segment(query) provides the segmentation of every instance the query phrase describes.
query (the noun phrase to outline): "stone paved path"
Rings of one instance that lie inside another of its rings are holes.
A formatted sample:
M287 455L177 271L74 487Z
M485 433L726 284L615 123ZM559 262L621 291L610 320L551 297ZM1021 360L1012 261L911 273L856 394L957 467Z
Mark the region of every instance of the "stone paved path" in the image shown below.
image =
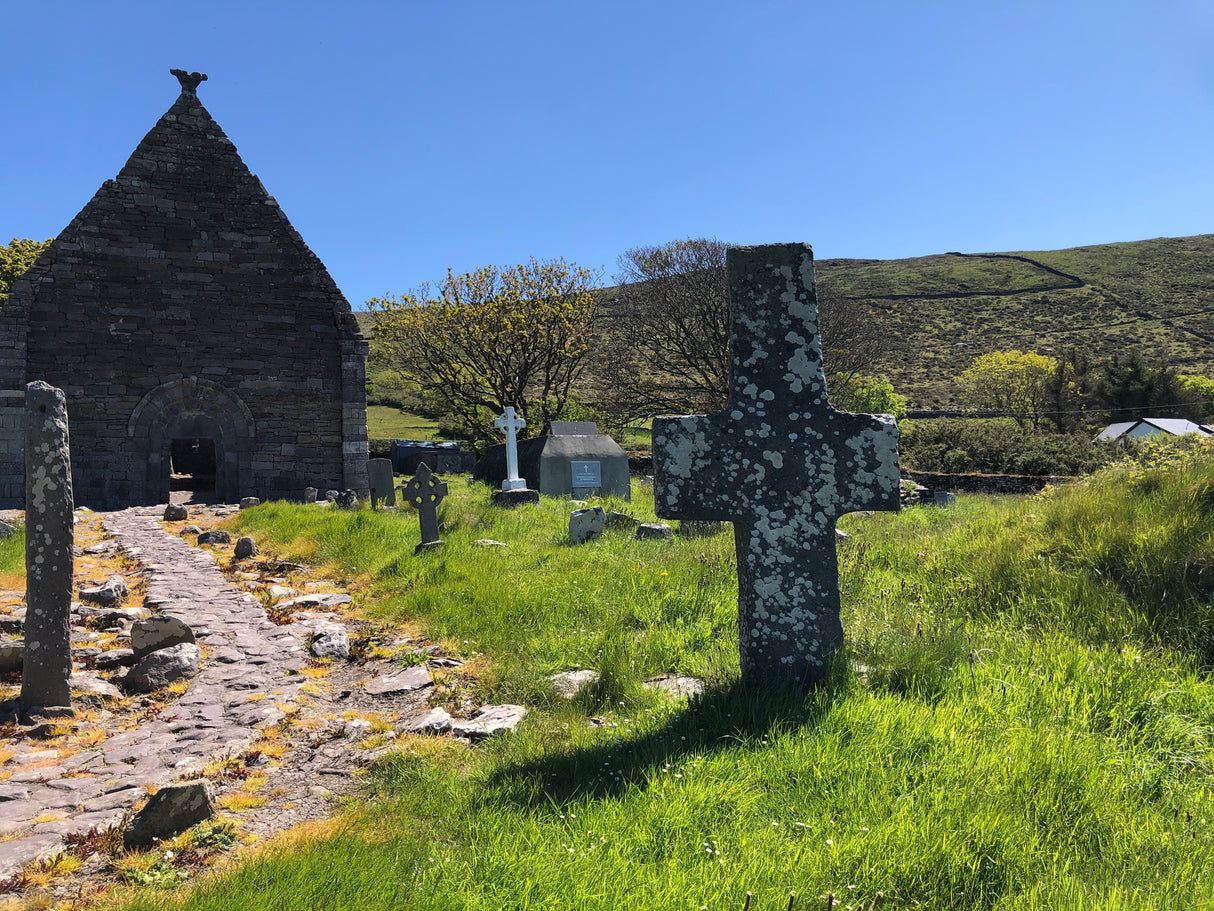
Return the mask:
M0 844L0 878L30 860L56 850L64 834L113 825L146 793L148 785L165 783L202 768L212 756L239 753L256 739L258 725L278 723L306 680L289 672L301 668L307 651L300 636L270 622L258 599L227 584L211 554L165 533L159 519L164 507L143 507L105 515L104 526L128 554L142 562L149 575L145 606L185 620L208 649L202 668L185 693L164 712L128 731L112 731L103 742L60 761L56 753L28 740L17 744L13 765L35 765L0 782L0 836L17 836ZM253 692L267 696L251 702Z

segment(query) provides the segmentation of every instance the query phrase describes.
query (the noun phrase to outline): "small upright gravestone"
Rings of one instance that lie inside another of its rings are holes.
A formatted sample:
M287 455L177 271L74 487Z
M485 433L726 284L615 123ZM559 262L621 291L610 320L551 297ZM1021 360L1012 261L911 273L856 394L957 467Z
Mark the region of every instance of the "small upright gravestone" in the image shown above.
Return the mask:
M367 464L372 509L381 506L396 507L395 490L393 484L393 465L391 459L370 459Z
M598 538L602 536L606 522L606 512L601 506L594 506L573 511L570 516L568 530L570 544L579 545Z
M502 481L501 490L494 493L492 501L497 504L511 507L524 503L536 503L539 499L539 492L527 488L525 480L519 476L517 439L517 431L526 427L525 419L517 415L513 407L507 406L502 414L494 421L494 425L504 432L506 436L505 450L507 466L506 478Z
M66 403L63 391L37 380L25 386L25 469L27 610L25 626L25 654L19 703L22 717L72 715L69 679L71 674L70 623L74 563L73 540L73 496Z
M424 462L418 465L417 475L401 487L402 498L418 511L421 531L421 541L415 549L415 554L429 548L438 547L444 543L440 540L437 516L437 507L448 492L447 484L439 480Z
M653 423L655 509L662 517L733 522L738 559L740 648L743 677L751 681L817 683L825 678L832 654L843 642L835 544L835 521L839 515L858 510L899 509L897 430L893 417L842 413L829 405L822 367L812 253L808 245L790 244L728 250L733 371L727 408L709 415L656 418Z

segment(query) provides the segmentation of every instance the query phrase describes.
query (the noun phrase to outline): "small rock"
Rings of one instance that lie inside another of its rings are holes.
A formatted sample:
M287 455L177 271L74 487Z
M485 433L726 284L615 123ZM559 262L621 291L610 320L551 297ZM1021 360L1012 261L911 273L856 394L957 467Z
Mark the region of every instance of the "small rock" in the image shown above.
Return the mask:
M325 500L332 502L336 501L340 494L340 491L333 489L328 489L325 493Z
M358 500L356 491L349 489L338 494L335 500L336 507L352 510L357 508L358 504Z
M208 544L214 545L231 543L231 536L226 530L213 530L204 532L198 535L197 542L199 545Z
M345 628L336 624L318 623L315 636L310 645L310 651L313 656L320 658L327 658L339 660L347 660L350 654L348 634Z
M0 633L11 635L21 635L24 630L24 615L19 616L4 616L0 617Z
M75 672L70 675L69 684L72 689L88 694L105 698L119 699L123 696L118 688L93 674L82 672Z
M508 547L509 544L491 539L478 539L473 542L474 546L491 548L498 547Z
M236 542L233 555L235 559L240 560L247 559L258 554L259 551L252 537L245 536L239 538Z
M552 676L550 679L556 692L565 699L574 699L584 687L594 684L600 679L600 673L596 671L587 669L582 669L562 672Z
M284 610L309 610L321 607L334 607L352 603L352 599L348 594L330 593L323 594L308 594L278 603L277 608Z
M642 685L648 689L661 691L677 697L697 695L705 692L705 685L703 681L693 677L671 674L667 674L647 681Z
M80 588L80 600L105 607L112 606L124 599L128 593L127 585L121 576L113 575L103 585L92 588Z
M370 695L389 695L415 691L433 685L433 679L428 668L424 665L415 665L393 674L383 675L368 680L363 685L364 690Z
M131 644L136 659L140 659L153 652L183 643L196 643L196 636L191 627L177 617L165 614L158 614L135 622L131 629Z
M197 535L202 533L202 528L194 524L190 524L181 529L179 533L180 536L193 535Z
M150 847L157 839L166 839L176 835L214 815L215 807L209 784L205 781L192 781L162 787L132 820L123 833L123 847L129 849Z
M4 539L20 532L21 529L6 522L0 521L0 540Z
M240 500L239 507L242 510L255 507L261 505L261 500L256 497L245 497Z
M155 651L139 659L121 681L124 689L132 693L149 693L164 687L177 680L193 678L197 674L200 658L200 651L198 645L191 643L183 643Z
M100 670L112 670L120 667L133 665L136 660L133 649L118 648L102 651L95 660L96 667Z
M24 656L25 645L23 641L17 641L4 637L0 637L0 673L10 673L23 670Z
M101 541L83 548L83 553L90 555L99 555L111 553L119 549L118 542L111 540Z
M663 523L641 523L637 527L635 536L637 540L656 539L674 539L673 531L670 525Z
M452 735L475 741L482 740L501 733L514 730L527 713L527 708L518 705L504 704L505 705L481 707L470 720L454 722L452 729Z
M407 719L401 729L403 733L412 734L445 734L452 730L452 719L449 713L441 707L437 707L421 715Z
M347 740L359 741L364 739L369 735L372 725L370 721L362 718L355 718L346 722L343 728L342 736Z
M170 521L185 521L188 517L188 507L178 504L171 504L165 507L163 515L163 520L167 522Z
M601 537L605 526L606 516L604 509L598 506L575 510L569 517L568 532L570 543L574 545L579 545Z

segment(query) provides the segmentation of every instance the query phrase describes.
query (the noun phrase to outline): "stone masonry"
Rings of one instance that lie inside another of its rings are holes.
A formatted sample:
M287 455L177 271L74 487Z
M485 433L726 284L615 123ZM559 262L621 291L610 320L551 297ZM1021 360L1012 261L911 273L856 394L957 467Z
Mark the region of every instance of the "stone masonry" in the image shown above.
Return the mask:
M367 446L364 387L366 346L344 295L198 99L195 80L185 77L179 97L134 151L115 179L107 181L11 291L0 317L0 506L21 506L23 497L22 416L25 383L40 379L64 390L72 428L72 473L77 504L104 509L169 502L170 457L175 443L203 440L214 446L215 498L231 503L247 496L303 499L306 487L367 490Z

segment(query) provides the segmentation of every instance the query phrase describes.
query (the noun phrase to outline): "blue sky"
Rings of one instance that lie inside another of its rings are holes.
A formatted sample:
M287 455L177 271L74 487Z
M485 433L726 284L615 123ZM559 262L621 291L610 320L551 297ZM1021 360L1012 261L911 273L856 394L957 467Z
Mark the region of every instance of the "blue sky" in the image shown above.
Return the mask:
M179 91L169 67L208 72L200 97L354 304L483 265L562 256L613 277L619 255L630 247L704 235L735 243L810 242L817 257L897 258L943 252L1030 250L1214 232L1214 4L1203 2L858 2L568 2L224 0L24 2L7 6L0 74L8 99L0 158L0 240L54 236L122 164Z

